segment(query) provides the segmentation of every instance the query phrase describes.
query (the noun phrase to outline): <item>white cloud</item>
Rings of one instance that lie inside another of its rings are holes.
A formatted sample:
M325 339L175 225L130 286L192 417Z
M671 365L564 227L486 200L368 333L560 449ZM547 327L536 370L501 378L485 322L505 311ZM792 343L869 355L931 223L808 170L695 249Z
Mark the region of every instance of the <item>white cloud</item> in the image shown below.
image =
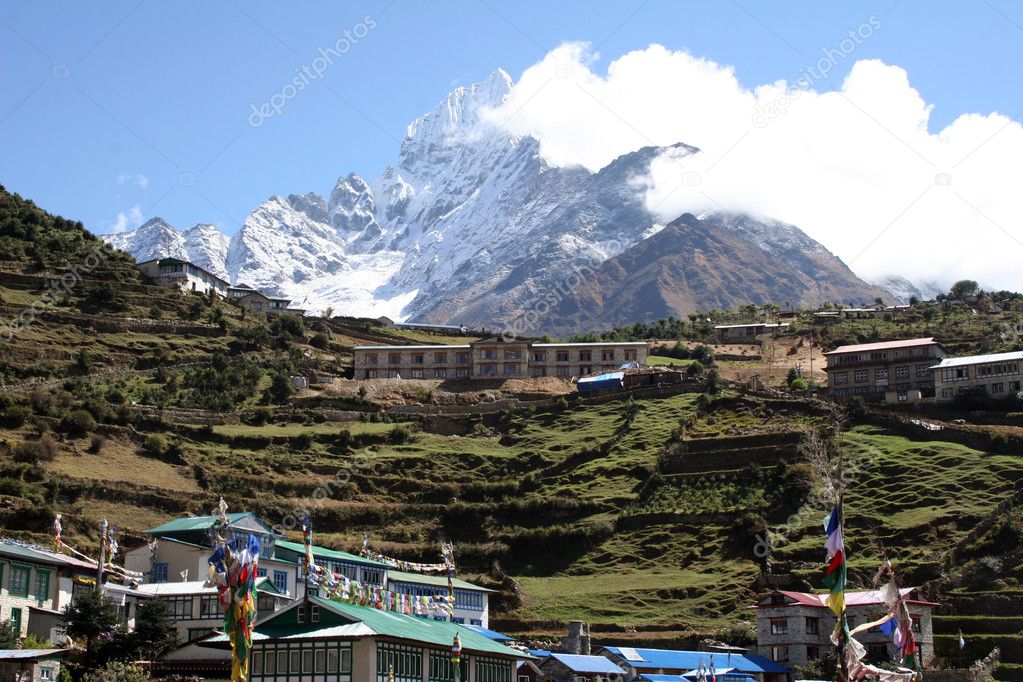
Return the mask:
M114 222L111 227L111 233L119 233L134 229L142 224L144 216L139 205L134 205L127 211L118 213Z
M643 146L683 142L700 148L702 153L680 159L663 156L651 166L646 201L667 221L682 213L725 208L759 213L794 223L840 256L859 274L868 277L891 273L944 283L969 276L990 287L1023 289L1019 263L1023 255L1023 195L1018 190L1023 183L1023 126L1001 114L964 114L935 134L927 131L931 108L912 87L905 70L874 60L852 61L856 45L832 59L830 80L810 65L790 83L781 81L744 89L730 67L656 45L618 57L603 75L593 71L594 56L582 44L565 44L525 71L505 104L489 117L514 133L536 135L546 158L557 166L578 164L596 170L620 155ZM836 74L849 68L848 75L839 83Z
M148 187L149 181L149 177L141 174L122 174L117 177L117 182L119 185L132 184L144 189L144 188Z

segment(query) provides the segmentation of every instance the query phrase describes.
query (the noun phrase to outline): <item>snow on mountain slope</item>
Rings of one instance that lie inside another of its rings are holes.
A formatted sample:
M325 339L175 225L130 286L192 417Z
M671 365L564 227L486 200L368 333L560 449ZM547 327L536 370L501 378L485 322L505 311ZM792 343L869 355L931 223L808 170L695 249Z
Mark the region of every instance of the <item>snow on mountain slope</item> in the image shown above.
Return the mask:
M914 283L901 275L888 275L872 280L873 284L891 293L893 297L905 305L912 298L919 300L933 300L938 294L947 292L947 287L942 287L934 282L926 282Z
M541 156L537 139L511 135L487 115L504 101L513 86L508 74L498 69L481 83L454 90L431 111L409 124L396 161L371 181L352 173L338 179L327 199L314 193L272 196L250 214L230 242L214 227L202 224L182 234L158 218L130 233L107 236L111 242L140 258L174 254L271 294L291 297L296 304L316 312L329 305L341 313L497 326L522 315L551 291L560 291L575 274L590 269L657 235L665 224L646 208L644 198L650 162L667 150L651 146L623 155L596 173L580 167L551 167ZM806 292L811 299L828 290L872 299L878 290L860 281L828 251L796 227L768 219L721 212L712 222L774 257L786 259L810 281L823 276L839 277L841 286ZM700 152L681 143L671 147L675 155ZM743 282L732 281L730 295L741 299Z
M230 239L211 224L199 224L183 232L179 231L158 217L148 221L135 230L111 235L104 235L105 239L114 246L130 253L140 262L163 257L173 257L191 261L222 278L228 278L225 260Z

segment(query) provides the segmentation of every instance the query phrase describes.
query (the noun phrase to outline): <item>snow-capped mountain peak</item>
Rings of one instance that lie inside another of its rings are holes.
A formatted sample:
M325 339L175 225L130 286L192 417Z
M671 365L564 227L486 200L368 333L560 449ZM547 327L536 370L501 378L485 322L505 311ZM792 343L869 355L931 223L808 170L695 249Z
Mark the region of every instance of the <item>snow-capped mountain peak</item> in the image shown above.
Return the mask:
M200 225L182 233L156 218L132 233L108 236L109 241L141 258L173 254L275 295L288 296L314 311L331 305L338 313L472 323L492 328L529 310L552 291L563 293L564 279L582 266L593 267L659 235L664 224L645 206L640 179L649 175L649 163L662 154L697 154L699 150L679 142L667 148L647 147L625 154L595 173L581 167L552 167L542 158L537 138L513 136L486 114L503 103L514 85L506 71L496 70L480 83L455 89L431 110L409 123L396 160L370 182L353 172L339 177L327 198L312 192L272 196L253 211L229 242L214 226ZM801 284L846 268L825 249L792 225L736 214L721 214L713 223L783 262L800 268L785 296L798 297ZM875 296L877 291L861 282L863 295ZM637 317L652 313L639 300ZM859 293L855 282L841 290ZM822 290L815 288L806 298L818 298Z

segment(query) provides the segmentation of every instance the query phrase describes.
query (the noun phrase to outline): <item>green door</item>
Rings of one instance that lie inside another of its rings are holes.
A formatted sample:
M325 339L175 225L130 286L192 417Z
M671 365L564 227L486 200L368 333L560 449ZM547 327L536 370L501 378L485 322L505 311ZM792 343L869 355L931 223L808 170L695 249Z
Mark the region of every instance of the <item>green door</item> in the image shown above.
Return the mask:
M11 608L11 614L10 621L13 630L19 637L21 636L22 618L22 608Z

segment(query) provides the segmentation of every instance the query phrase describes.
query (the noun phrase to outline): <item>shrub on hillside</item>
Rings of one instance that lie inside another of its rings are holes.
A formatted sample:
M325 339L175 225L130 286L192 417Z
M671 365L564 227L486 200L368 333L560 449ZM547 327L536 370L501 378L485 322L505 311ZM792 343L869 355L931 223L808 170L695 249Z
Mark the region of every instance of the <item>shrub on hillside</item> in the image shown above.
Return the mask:
M393 445L398 445L405 444L411 441L411 432L407 427L400 425L392 429L388 434L388 442Z
M103 435L95 434L91 437L88 452L95 454L99 454L102 450L107 440Z
M77 436L81 436L87 434L96 428L97 424L92 414L85 410L79 409L71 412L63 417L60 422L59 427L61 431Z
M152 455L157 456L163 456L166 451L168 446L166 438L159 434L148 434L145 440L145 450Z
M316 334L310 339L309 344L314 347L323 350L327 348L329 344L329 337L321 332Z
M705 375L703 387L705 392L711 394L715 394L719 392L721 388L721 382L719 373L716 369L712 369Z
M807 390L809 385L807 381L801 377L797 377L792 380L788 384L790 389L799 391L803 391Z
M17 444L14 448L12 454L15 461L23 463L34 464L55 459L59 449L59 444L50 435L42 435L38 441L27 441Z
M274 404L284 404L292 394L294 390L289 377L283 372L279 371L273 373L271 380L271 384L264 392L263 401Z
M693 348L690 353L690 357L700 361L704 365L710 365L714 364L714 357L713 350L708 346L700 344Z
M30 405L19 403L9 405L4 411L3 415L8 424L15 428L22 426L33 414Z
M289 335L292 337L303 337L305 331L303 319L297 315L287 314L282 314L274 317L270 331L273 336Z

